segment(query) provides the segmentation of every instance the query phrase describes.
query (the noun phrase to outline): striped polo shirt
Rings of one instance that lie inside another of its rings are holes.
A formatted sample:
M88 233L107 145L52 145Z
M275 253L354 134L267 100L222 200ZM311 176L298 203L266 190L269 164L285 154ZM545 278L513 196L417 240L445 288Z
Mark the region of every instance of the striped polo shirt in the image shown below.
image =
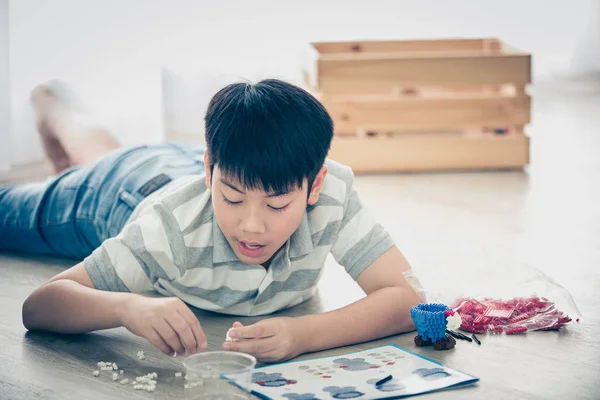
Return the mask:
M95 287L100 290L139 293L154 291L166 296L176 296L185 302L201 309L236 315L264 315L302 303L313 296L330 252L354 280L374 261L395 244L389 235L363 206L353 182L353 173L348 167L327 159L328 171L317 204L308 207L301 224L275 256L267 270L262 265L247 265L239 260L220 229L213 212L210 189L206 187L204 175L188 176L177 179L167 185L155 196L141 203L119 235L106 241L83 261Z

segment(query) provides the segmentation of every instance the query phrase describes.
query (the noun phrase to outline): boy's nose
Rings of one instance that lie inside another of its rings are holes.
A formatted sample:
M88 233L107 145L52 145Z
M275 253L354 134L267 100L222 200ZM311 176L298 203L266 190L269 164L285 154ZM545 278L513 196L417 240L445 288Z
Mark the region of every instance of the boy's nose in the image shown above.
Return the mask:
M263 221L257 214L258 213L251 212L246 218L242 220L241 226L241 230L248 233L261 234L265 232L265 225Z

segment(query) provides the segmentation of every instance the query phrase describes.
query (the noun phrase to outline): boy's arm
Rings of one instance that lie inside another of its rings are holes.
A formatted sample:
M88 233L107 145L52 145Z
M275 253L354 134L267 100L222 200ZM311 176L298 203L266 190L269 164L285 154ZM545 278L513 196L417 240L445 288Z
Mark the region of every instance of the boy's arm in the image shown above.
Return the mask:
M358 277L357 282L368 296L337 310L319 314L308 315L295 318L293 323L298 329L298 342L301 352L310 352L367 341L403 332L414 330L414 325L410 315L410 309L413 305L420 304L422 300L405 278L403 273L411 268L397 246L393 246L375 261Z
M55 276L32 293L24 302L22 311L23 323L26 328L32 330L44 330L65 333L79 333L121 326L121 318L123 307L132 295L128 293L117 293L95 290L94 285L82 261L75 266Z
M135 334L146 338L156 347L170 356L174 352L182 354L187 350L194 353L197 348L206 348L206 338L197 319L189 308L179 298L149 298L136 294L96 290L83 262L59 274L33 292L24 302L22 312L24 326L30 330L43 330L62 333L79 333L123 326Z

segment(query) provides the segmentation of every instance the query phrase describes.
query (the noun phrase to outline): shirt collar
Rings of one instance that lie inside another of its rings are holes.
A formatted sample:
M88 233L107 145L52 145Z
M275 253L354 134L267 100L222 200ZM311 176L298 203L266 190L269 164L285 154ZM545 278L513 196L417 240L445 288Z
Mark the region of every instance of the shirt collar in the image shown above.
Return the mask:
M312 236L310 230L308 219L308 213L305 212L304 216L300 225L292 235L289 241L289 257L291 260L299 258L304 256L310 253L313 249Z
M231 247L229 243L220 228L216 219L213 214L213 223L212 221L213 229L213 264L231 262L238 261L236 262L241 262Z
M291 267L291 262L309 254L313 249L313 245L306 213L301 223L301 224L286 243L281 252L275 256L270 266L273 278L277 279L279 277L285 274Z

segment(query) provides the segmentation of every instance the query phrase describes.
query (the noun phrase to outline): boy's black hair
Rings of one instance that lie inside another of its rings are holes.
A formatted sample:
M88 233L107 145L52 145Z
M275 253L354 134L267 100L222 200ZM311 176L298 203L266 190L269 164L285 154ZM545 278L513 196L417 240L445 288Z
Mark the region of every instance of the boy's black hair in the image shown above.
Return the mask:
M331 117L318 100L301 88L276 79L266 79L255 84L249 83L236 83L228 85L215 94L209 104L205 118L205 134L211 173L217 163L224 175L236 179L244 188L280 194L301 187L304 179L308 179L309 193L314 179L323 165L333 137L333 123Z

